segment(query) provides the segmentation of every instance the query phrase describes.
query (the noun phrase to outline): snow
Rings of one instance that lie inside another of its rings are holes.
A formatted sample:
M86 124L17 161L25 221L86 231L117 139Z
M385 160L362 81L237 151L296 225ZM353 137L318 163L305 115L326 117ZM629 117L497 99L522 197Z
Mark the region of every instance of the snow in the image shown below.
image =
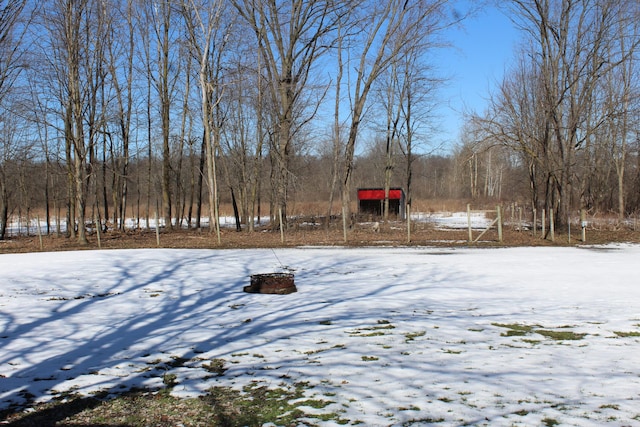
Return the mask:
M411 221L416 222L429 223L442 230L457 229L467 229L470 223L472 229L486 229L491 223L484 211L473 211L469 214L462 212L416 212L411 214ZM15 216L10 218L7 228L7 237L15 236L47 234L47 225L45 220L38 218L31 218L28 222L26 219ZM145 218L126 218L124 225L125 230L147 229L147 222ZM222 215L219 219L220 226L224 228L235 228L235 217ZM165 228L165 221L161 218L157 220L153 217L149 218L148 229L155 230L158 225ZM58 218L52 217L50 227L50 234L58 231ZM263 226L269 224L269 217L254 220L256 226ZM205 228L209 227L209 217L205 216L201 218L201 226ZM60 218L60 232L66 232L67 228L66 220ZM302 225L311 226L316 226L320 224L306 222ZM196 223L194 218L190 227L195 227ZM178 222L175 218L171 221L175 226ZM186 229L187 225L184 220L181 226ZM91 224L87 229L92 230Z
M472 229L485 229L491 224L492 220L489 219L484 211L474 211L469 214L465 212L452 212L418 213L412 214L412 221L430 223L434 225L437 229L444 230L469 229L468 228L470 224Z
M595 426L602 424L640 426L640 368L637 363L640 340L640 293L636 263L640 256L640 245L585 247L500 248L496 249L407 247L359 248L314 247L243 250L114 250L0 255L0 409L27 403L27 397L44 402L66 391L86 395L102 391L119 392L135 387L162 388L165 374L176 374L175 396L199 396L214 386L264 385L274 387L306 381L306 396L333 402L319 411L368 426L409 425L539 425L554 421L564 425ZM242 291L251 274L293 271L298 292L290 295L247 294ZM203 366L215 359L224 359L227 370L222 376L210 373ZM574 333L577 339L553 339L543 331ZM512 334L519 325L533 329L524 335ZM313 420L316 425L335 425L335 421Z

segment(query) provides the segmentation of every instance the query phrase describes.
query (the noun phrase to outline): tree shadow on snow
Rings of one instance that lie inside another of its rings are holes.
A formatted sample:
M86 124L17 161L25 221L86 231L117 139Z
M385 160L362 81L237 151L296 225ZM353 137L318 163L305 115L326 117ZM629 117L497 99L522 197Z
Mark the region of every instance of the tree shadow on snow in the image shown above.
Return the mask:
M273 262L264 262L270 251L260 251L250 256L244 256L245 252L194 250L190 251L146 251L141 258L136 251L96 252L95 258L102 262L108 260L108 268L95 268L91 261L76 276L82 283L75 288L61 286L63 297L53 293L39 297L35 304L51 308L50 314L23 321L19 314L2 313L10 319L0 337L0 366L10 364L15 371L0 380L0 408L2 417L31 405L45 396L83 395L94 393L111 396L151 384L150 389L163 387L163 375L175 367L179 368L203 353L210 353L230 341L242 343L244 339L277 330L276 339L289 339L312 332L320 324L307 321L328 306L343 301L338 290L333 300L317 301L313 298L288 299L282 295L247 294L242 291L251 274L262 273L273 267ZM100 400L90 398L74 400L29 416L25 421L42 426L45 419L53 420L89 408ZM314 277L337 270L347 273L354 268L345 261L331 259L325 271L302 271L296 274L297 283L313 283ZM33 288L56 287L57 277L45 275L33 277ZM263 299L282 309L253 316L251 307L264 305ZM139 311L119 313L119 306L130 302L134 297L141 300ZM117 372L121 364L140 365L138 370L119 377ZM344 311L344 317L358 324L357 313ZM195 338L187 338L181 346L182 336L190 334L194 329L199 331ZM70 268L78 268L73 261L73 253L68 253ZM104 316L104 324L96 326L96 315ZM81 377L85 378L69 389L67 384ZM240 321L238 316L243 310L250 316ZM240 350L252 351L252 345L240 346ZM54 341L65 344L63 351ZM145 255L151 253L157 254L157 258ZM41 336L51 332L55 337ZM220 314L219 318L212 317L211 313ZM229 313L233 313L229 320L224 317ZM298 363L305 363L302 355Z

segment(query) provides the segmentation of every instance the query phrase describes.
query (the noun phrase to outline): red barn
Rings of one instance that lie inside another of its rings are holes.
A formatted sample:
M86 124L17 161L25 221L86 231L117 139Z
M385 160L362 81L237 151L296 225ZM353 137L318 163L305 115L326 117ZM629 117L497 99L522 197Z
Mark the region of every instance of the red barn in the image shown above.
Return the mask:
M384 211L385 191L383 188L362 188L358 190L358 214L367 214L377 216L382 216ZM399 219L405 219L405 194L402 188L391 188L389 191L389 214L394 215Z

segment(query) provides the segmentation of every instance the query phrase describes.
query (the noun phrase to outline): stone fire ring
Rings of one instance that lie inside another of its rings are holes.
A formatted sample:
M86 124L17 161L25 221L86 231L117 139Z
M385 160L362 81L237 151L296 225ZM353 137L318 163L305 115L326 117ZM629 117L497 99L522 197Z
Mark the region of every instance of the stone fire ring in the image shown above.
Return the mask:
M268 273L266 274L255 274L250 276L251 280L250 285L243 288L244 292L252 293L271 294L288 294L297 292L297 289L294 283L294 275L289 273Z

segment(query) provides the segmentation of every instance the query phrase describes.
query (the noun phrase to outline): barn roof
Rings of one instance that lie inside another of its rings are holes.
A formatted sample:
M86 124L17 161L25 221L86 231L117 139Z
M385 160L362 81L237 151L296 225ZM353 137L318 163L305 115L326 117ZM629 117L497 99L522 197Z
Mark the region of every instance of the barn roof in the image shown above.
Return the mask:
M358 200L385 200L385 192L384 188L361 188L357 190L358 194ZM394 200L400 200L404 199L404 192L402 188L391 188L389 191L389 199Z

